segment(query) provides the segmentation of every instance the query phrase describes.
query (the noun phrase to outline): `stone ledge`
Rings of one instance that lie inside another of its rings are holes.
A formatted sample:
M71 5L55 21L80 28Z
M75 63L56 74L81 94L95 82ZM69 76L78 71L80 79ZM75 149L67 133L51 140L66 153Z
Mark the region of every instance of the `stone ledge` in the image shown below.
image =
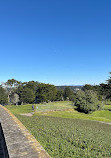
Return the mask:
M29 132L25 127L10 111L4 107L0 105L0 122L1 122L4 134L10 158L43 158L51 158L50 156L40 144Z

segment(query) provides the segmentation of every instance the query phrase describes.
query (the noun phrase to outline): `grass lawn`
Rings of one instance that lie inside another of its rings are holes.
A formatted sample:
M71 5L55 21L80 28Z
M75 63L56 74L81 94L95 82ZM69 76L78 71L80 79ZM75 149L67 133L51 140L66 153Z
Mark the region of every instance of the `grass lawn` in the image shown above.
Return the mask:
M111 111L107 110L110 109L111 109L111 105L105 105L104 110L100 111L96 111L91 114L86 114L78 112L74 109L77 107L74 107L72 102L68 101L61 101L59 102L54 102L42 104L34 104L35 110L33 111L32 109L32 105L30 104L17 106L13 105L10 105L6 106L12 113L17 114L26 113L30 113L36 111L36 106L37 108L38 106L37 112L34 114L37 115L43 115L57 117L68 118L79 119L83 119L94 120L98 121L111 122ZM60 111L55 111L57 110L62 110Z
M46 112L52 110L62 110L73 109L73 103L70 101L58 101L60 102L55 102L40 104L34 104L35 110L33 111L32 108L32 104L22 105L17 106L13 105L7 105L6 108L10 110L12 113L17 114L24 113L28 113L33 112L36 111L36 107L38 107L37 110L37 112Z
M34 136L40 143L50 155L51 157L56 158L70 158L68 157L75 158L106 158L111 157L111 125L103 124L98 122L86 120L78 119L63 118L47 116L40 116L34 115L31 117L16 115L18 118Z
M107 109L111 109L111 105L106 105L102 111L96 111L91 114L88 114L80 113L76 111L74 106L73 106L72 102L55 102L53 103L35 105L35 107L38 106L37 112L31 117L26 116L22 116L19 114L24 113L28 113L33 112L32 109L32 105L28 105L16 106L12 105L10 106L6 106L10 111L16 115L16 116L26 127L34 136L46 150L53 158L70 158L68 157L75 158L110 158L111 156L111 125L109 125L101 123L94 121L90 121L93 120L108 122L111 122L111 112ZM54 110L64 110L62 111L52 111Z
M62 111L58 111L50 112L40 113L40 115L43 115L55 117L68 118L79 119L83 119L87 120L85 119L91 120L102 121L107 122L111 122L111 111L105 110L100 111L96 111L91 114L86 114L78 112L72 109L73 110ZM38 114L39 113L35 114L38 115Z

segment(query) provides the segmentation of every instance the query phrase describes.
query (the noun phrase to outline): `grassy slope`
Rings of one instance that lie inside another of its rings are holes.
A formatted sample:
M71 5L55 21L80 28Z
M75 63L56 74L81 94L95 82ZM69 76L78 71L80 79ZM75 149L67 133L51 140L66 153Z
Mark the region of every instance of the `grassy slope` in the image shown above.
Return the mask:
M102 121L107 122L111 122L111 112L106 110L93 112L92 114L88 114L80 113L76 111L72 110L69 110L65 111L59 111L53 112L41 113L41 115L44 115L56 117L67 118L79 119L83 119L87 120L85 119L91 120Z
M36 111L36 107L38 107L37 110L37 112L43 112L53 110L58 110L56 109L60 110L69 109L73 109L72 102L68 101L63 101L65 102L59 101L61 102L55 102L40 104L34 104L35 110L33 111ZM32 105L30 104L26 104L28 105L18 105L20 106L10 105L6 106L8 110L9 109L12 113L17 114L24 113L28 113L33 112L32 107Z
M44 116L38 116L34 115L33 117L29 117L17 115L17 116L20 120L28 129L41 144L51 156L51 157L56 158L70 158L68 157L75 158L102 158L106 158L111 157L111 126L97 122L86 120L75 119L65 118L54 117Z
M57 102L55 103L43 104L39 104L38 111L32 117L22 116L21 117L20 113L27 113L32 112L32 105L14 106L7 106L8 109L15 114L18 118L27 128L41 144L51 156L51 157L58 158L64 158L69 157L74 158L93 158L97 157L99 158L103 157L106 158L111 157L111 126L109 125L103 124L93 121L88 121L91 120L95 120L102 121L111 122L111 112L106 109L111 109L111 105L105 106L105 110L101 111L97 111L91 114L86 114L75 111L73 106L71 102ZM54 110L57 109L68 109L70 110L62 111L51 111L49 110ZM88 120L83 120L85 119L90 119ZM43 111L45 112L40 112Z
M63 102L57 102L42 104L37 104L39 105L35 104L34 107L35 105L35 112L36 110L36 106L38 107L37 112L35 115L43 115L57 117L65 118L82 119L94 120L98 121L111 122L111 111L107 110L110 109L111 109L111 105L105 105L104 110L100 111L96 111L91 114L86 114L78 112L75 109L74 111L74 106L71 105L73 105L72 102L65 101ZM18 106L10 105L12 106L7 106L7 107L12 113L17 114L24 113L28 113L33 112L32 109L32 105L30 104L26 105ZM62 111L52 111L54 110L64 110Z

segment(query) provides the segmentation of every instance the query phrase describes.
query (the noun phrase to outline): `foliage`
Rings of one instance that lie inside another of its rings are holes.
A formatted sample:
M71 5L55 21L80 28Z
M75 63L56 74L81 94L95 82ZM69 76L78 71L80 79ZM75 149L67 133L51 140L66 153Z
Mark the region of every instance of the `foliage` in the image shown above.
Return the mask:
M81 120L73 119L56 118L45 116L38 116L28 117L24 116L16 115L21 121L35 137L52 157L57 158L63 158L67 157L76 158L88 158L92 158L99 157L97 158L108 157L106 158L111 157L111 130L111 126L92 121Z
M13 100L14 99L14 95L17 94L19 95L18 99L21 101L18 103L32 103L34 99L35 103L37 103L57 101L63 101L64 99L67 100L72 100L70 101L74 100L74 94L72 90L68 87L65 88L63 92L63 90L57 90L56 86L48 84L36 82L35 81L23 82L23 83L14 79L9 79L5 84L7 88L9 101L10 102L15 104ZM29 90L30 88L30 92L32 97L32 102L31 99L29 99L29 91ZM28 93L28 96L25 95L27 95ZM27 89L27 93L26 91ZM34 97L33 95L34 93Z
M107 81L108 84L111 85L111 75L108 80ZM110 76L111 74L111 72L109 72Z
M8 82L5 83L5 85L11 87L9 88L16 87L20 84L21 84L21 82L14 79L10 79L6 81Z
M74 96L74 92L68 87L67 86L64 90L64 100L71 100L69 101L73 100Z
M56 100L59 101L63 101L64 100L63 95L63 90L58 90L56 96Z
M90 90L87 90L83 91L81 90L77 92L76 99L75 104L74 102L75 106L79 107L77 108L79 112L80 111L87 113L90 113L96 110L100 110L101 109L103 105L99 102L97 96L95 92Z
M19 99L19 95L17 93L13 92L10 94L10 100L12 104L18 105L20 101Z
M95 87L89 84L85 84L82 88L83 91L88 90L94 90L94 88L92 87Z
M36 91L39 84L39 82L35 81L37 82L34 81L31 81L23 83L23 87L26 88L26 87L32 90L33 90L34 93L34 95Z
M107 84L93 85L87 84L83 86L56 86L48 84L42 83L40 83L36 81L23 82L23 83L14 79L10 79L5 83L4 83L3 87L5 87L5 89L8 95L8 102L12 104L17 104L17 102L22 103L39 103L46 102L59 101L68 100L73 101L78 104L77 102L82 102L83 106L81 104L81 109L79 105L78 107L79 107L78 109L86 112L87 113L91 111L98 110L96 109L101 108L100 103L99 105L98 102L98 100L107 103L108 100L111 100L111 77L109 77L108 81L107 79ZM80 91L81 87L85 93L85 97L83 97L83 100L79 100L80 96L77 100L78 94L78 90ZM87 90L92 91L91 93L90 96L92 95L92 99L88 95L90 101L88 102L91 102L87 104L84 98L87 96L86 93ZM94 99L94 94L95 92L98 99L96 99L97 103L99 106L96 108L97 105L92 100ZM77 93L77 98L76 95L76 91ZM90 105L93 104L94 106ZM32 100L31 98L32 96ZM85 110L84 108L85 106ZM91 106L91 110L90 108ZM110 73L111 75L111 72ZM17 96L18 95L20 96ZM17 101L14 101L15 100Z
M23 89L21 94L20 101L23 103L33 103L35 99L35 96L32 90L26 87L26 88Z
M103 97L102 99L101 86L99 85L95 85L85 84L82 88L83 91L90 90L95 92L96 93L99 100L102 101Z
M8 98L5 90L0 86L0 104L7 104L8 102Z
M104 101L107 103L107 100L111 100L111 77L108 78L110 79L108 79L106 84L102 83L100 85L100 92ZM111 75L111 72L110 73Z
M110 93L110 88L108 84L101 83L100 86L100 94L101 94L104 101L108 101L106 100L109 99L111 94Z
M9 81L8 79L6 83L4 83L3 87L5 87L5 91L7 92L8 96L8 104L14 103L10 101L14 100L13 99L13 98L15 91L20 84L21 86L21 82L14 79L9 79Z
M56 98L57 91L56 86L48 84L47 84L42 83L38 85L36 92L36 97L37 103L45 102L54 101Z

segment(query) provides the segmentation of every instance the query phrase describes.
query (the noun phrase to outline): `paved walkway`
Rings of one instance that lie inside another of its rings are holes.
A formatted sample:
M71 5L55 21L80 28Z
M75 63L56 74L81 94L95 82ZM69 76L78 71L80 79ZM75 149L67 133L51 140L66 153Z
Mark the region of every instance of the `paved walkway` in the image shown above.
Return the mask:
M50 157L40 144L35 139L22 124L18 119L5 108L0 105L0 122L1 122L4 134L10 158L50 158Z

